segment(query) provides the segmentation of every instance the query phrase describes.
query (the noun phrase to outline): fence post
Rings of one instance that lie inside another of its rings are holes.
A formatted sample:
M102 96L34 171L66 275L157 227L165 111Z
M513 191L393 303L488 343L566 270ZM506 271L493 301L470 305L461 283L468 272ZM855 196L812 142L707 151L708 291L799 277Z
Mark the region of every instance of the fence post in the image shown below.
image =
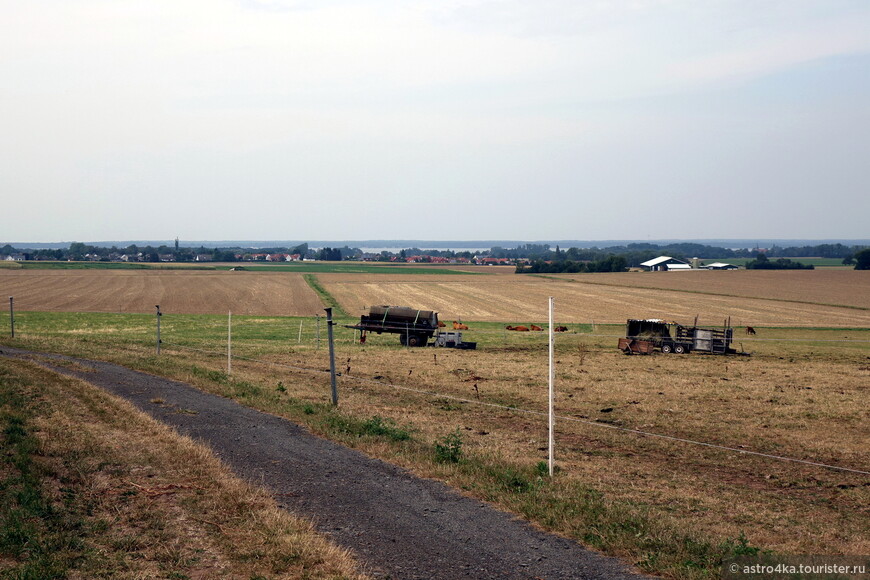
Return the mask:
M227 375L230 376L232 371L232 367L231 363L232 357L232 318L231 311L229 311L228 316L228 330L227 353Z
M161 344L161 320L162 314L160 310L160 305L155 306L156 310L156 354L160 356Z
M13 305L14 299L11 295L9 298L10 308L10 320L11 334L11 338L15 338L14 317L14 307Z
M548 400L549 416L548 425L549 423L548 460L548 466L549 476L553 477L554 467L554 381L555 374L554 351L554 297L549 297L549 377L548 381L549 385Z
M318 313L316 316L316 350L319 350L320 346L320 317Z
M332 309L330 306L329 308L325 308L326 313L329 353L330 367L332 404L337 407L338 401L336 378L333 332Z

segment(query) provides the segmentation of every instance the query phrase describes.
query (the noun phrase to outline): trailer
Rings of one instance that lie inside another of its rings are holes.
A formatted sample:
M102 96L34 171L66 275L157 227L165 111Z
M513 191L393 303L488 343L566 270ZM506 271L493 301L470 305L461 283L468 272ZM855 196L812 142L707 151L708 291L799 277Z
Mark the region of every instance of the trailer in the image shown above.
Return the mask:
M697 318L694 325L688 326L659 319L629 319L626 324L626 337L619 339L618 348L627 354L649 354L657 349L666 354L672 353L681 354L693 352L713 354L743 354L732 348L733 332L729 319L725 321L722 328L703 328L697 326Z
M465 350L472 350L476 349L477 342L464 341L462 338L462 333L458 331L441 331L436 335L435 340L431 346L450 348Z
M348 325L346 327L361 330L361 341L365 342L365 334L369 332L398 334L402 345L414 347L427 345L429 340L439 331L437 312L431 311L414 309L409 307L380 305L382 306L370 306L368 315L362 315L359 323L355 325Z

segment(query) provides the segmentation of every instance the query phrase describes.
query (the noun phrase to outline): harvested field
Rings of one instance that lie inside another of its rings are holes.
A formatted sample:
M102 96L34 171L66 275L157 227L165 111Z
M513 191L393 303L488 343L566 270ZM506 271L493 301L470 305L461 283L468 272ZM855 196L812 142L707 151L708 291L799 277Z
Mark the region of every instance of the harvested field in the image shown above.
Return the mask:
M438 311L442 320L455 319L522 323L546 321L548 296L556 297L557 320L564 323L597 322L619 323L633 317L655 317L691 322L697 314L703 324L719 324L730 316L734 325L863 327L870 326L870 292L855 289L870 288L870 277L863 271L757 272L645 273L571 275L562 277L512 276L452 276L448 279L417 276L351 276L340 274L323 274L317 278L350 315L359 314L370 304L399 304ZM685 290L670 288L655 291L645 287L655 284L679 286L684 279ZM799 293L801 288L808 288L806 294Z
M870 271L857 271L850 269L826 269L822 270L780 271L750 270L721 271L657 272L647 272L552 275L556 278L591 284L595 283L627 287L682 290L735 296L798 301L807 303L844 305L870 309Z
M42 270L0 269L0 287L4 296L14 296L16 310L24 311L153 313L156 303L166 312L194 314L226 314L229 310L235 314L308 316L321 312L323 307L319 298L304 280L302 273L276 273L203 270Z

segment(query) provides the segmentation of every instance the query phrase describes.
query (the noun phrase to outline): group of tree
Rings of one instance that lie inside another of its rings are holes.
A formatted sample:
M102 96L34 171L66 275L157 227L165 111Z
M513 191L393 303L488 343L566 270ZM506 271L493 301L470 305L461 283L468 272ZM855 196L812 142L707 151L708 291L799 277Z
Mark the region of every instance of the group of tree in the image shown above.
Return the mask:
M795 262L786 258L779 258L775 260L771 260L763 253L758 253L755 259L750 261L745 264L746 269L784 270L801 269L805 269L810 270L814 269L814 265L805 265L799 262Z
M528 264L520 261L516 263L516 273L573 273L596 272L625 272L628 268L627 260L622 256L616 255L610 255L599 260L583 261L578 261L565 259L549 261L541 260L535 260Z

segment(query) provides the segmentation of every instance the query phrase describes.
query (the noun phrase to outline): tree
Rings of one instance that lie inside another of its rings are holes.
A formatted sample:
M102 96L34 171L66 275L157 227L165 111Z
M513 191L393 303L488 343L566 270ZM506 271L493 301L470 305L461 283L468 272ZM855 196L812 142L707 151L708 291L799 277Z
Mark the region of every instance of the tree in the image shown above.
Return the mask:
M856 264L855 266L855 270L870 270L870 248L867 248L857 252L854 256Z
M78 242L74 242L70 244L69 251L69 256L71 260L83 260L85 255L88 251L88 247L83 243Z

